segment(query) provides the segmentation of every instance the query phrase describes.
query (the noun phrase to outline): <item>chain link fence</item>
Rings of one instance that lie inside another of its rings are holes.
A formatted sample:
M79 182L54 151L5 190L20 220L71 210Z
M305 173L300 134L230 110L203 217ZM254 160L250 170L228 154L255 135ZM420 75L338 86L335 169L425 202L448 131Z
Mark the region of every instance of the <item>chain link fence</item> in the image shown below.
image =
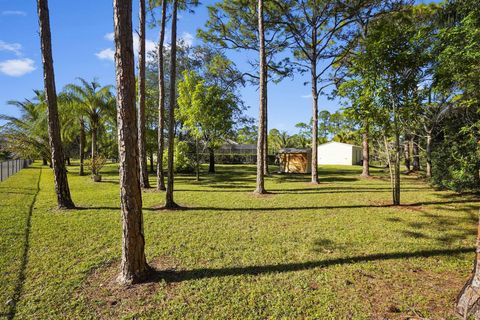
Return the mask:
M19 159L15 159L13 160L9 160L1 162L0 163L0 181L4 181L5 180L12 175L16 173L22 169L28 167L32 162L33 164L33 160Z

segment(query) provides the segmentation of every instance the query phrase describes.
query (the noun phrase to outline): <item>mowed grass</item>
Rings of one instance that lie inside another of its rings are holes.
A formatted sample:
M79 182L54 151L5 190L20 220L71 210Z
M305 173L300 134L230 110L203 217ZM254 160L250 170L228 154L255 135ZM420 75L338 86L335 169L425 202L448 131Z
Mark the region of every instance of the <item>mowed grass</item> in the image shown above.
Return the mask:
M124 289L113 288L111 284L116 275L121 249L121 228L118 178L115 164L105 168L103 183L93 183L89 177L77 177L78 166L69 167L69 180L74 201L79 210L57 211L51 169L37 164L0 183L0 315L23 319L95 319L99 318L190 319L401 319L408 317L443 319L454 319L453 302L472 269L479 202L478 197L433 190L418 178L402 175L402 207L391 207L390 181L383 170L373 169L374 179L360 179L360 167L320 167L321 185L309 185L310 176L272 174L265 183L271 194L262 197L254 196L255 166L217 166L217 175L203 174L201 183L188 175L177 175L175 200L188 210L167 211L154 209L164 203L164 193L148 190L143 193L147 261L161 270L149 283Z

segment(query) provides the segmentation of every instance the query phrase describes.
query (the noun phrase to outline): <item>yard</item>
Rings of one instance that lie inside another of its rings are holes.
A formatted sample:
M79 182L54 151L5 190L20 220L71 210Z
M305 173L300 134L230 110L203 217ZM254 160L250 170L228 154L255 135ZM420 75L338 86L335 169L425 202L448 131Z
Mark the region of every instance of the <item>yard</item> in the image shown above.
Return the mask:
M22 319L118 318L187 319L280 319L357 319L454 318L454 300L472 270L479 199L473 196L459 196L451 192L435 191L415 176L402 176L402 206L391 207L390 181L385 171L373 169L373 179L360 179L361 167L320 167L320 186L309 185L310 176L273 174L265 180L269 195L254 197L255 166L218 166L216 175L203 175L201 182L195 182L192 176L177 175L175 200L186 209L171 211L154 209L163 204L164 194L149 189L143 193L147 261L157 270L149 282L122 290L114 284L121 252L121 226L118 178L115 165L107 166L103 183L93 183L89 177L77 177L78 166L69 167L69 180L73 199L79 208L72 211L57 211L51 170L37 163L32 168L25 169L0 184L0 316Z

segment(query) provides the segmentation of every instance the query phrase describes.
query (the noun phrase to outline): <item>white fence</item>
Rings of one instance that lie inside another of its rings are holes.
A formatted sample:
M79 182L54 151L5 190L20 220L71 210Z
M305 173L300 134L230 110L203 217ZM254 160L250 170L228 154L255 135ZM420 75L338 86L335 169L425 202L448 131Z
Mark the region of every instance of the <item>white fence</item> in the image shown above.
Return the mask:
M2 162L0 162L0 181L4 181L5 180L12 175L16 173L22 169L27 167L34 161L32 160L19 159L15 159L13 160L9 160Z

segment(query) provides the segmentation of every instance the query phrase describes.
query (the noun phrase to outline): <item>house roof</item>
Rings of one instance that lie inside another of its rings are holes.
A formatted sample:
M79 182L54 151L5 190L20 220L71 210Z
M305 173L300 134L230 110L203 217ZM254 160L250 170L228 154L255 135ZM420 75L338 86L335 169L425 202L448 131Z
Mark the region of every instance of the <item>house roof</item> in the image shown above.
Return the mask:
M355 147L360 148L362 147L355 145L341 142L333 141L329 141L331 142L327 142L319 145L320 146L331 144L339 144Z
M304 149L296 148L283 148L279 150L278 153L311 153L311 149L309 148Z

